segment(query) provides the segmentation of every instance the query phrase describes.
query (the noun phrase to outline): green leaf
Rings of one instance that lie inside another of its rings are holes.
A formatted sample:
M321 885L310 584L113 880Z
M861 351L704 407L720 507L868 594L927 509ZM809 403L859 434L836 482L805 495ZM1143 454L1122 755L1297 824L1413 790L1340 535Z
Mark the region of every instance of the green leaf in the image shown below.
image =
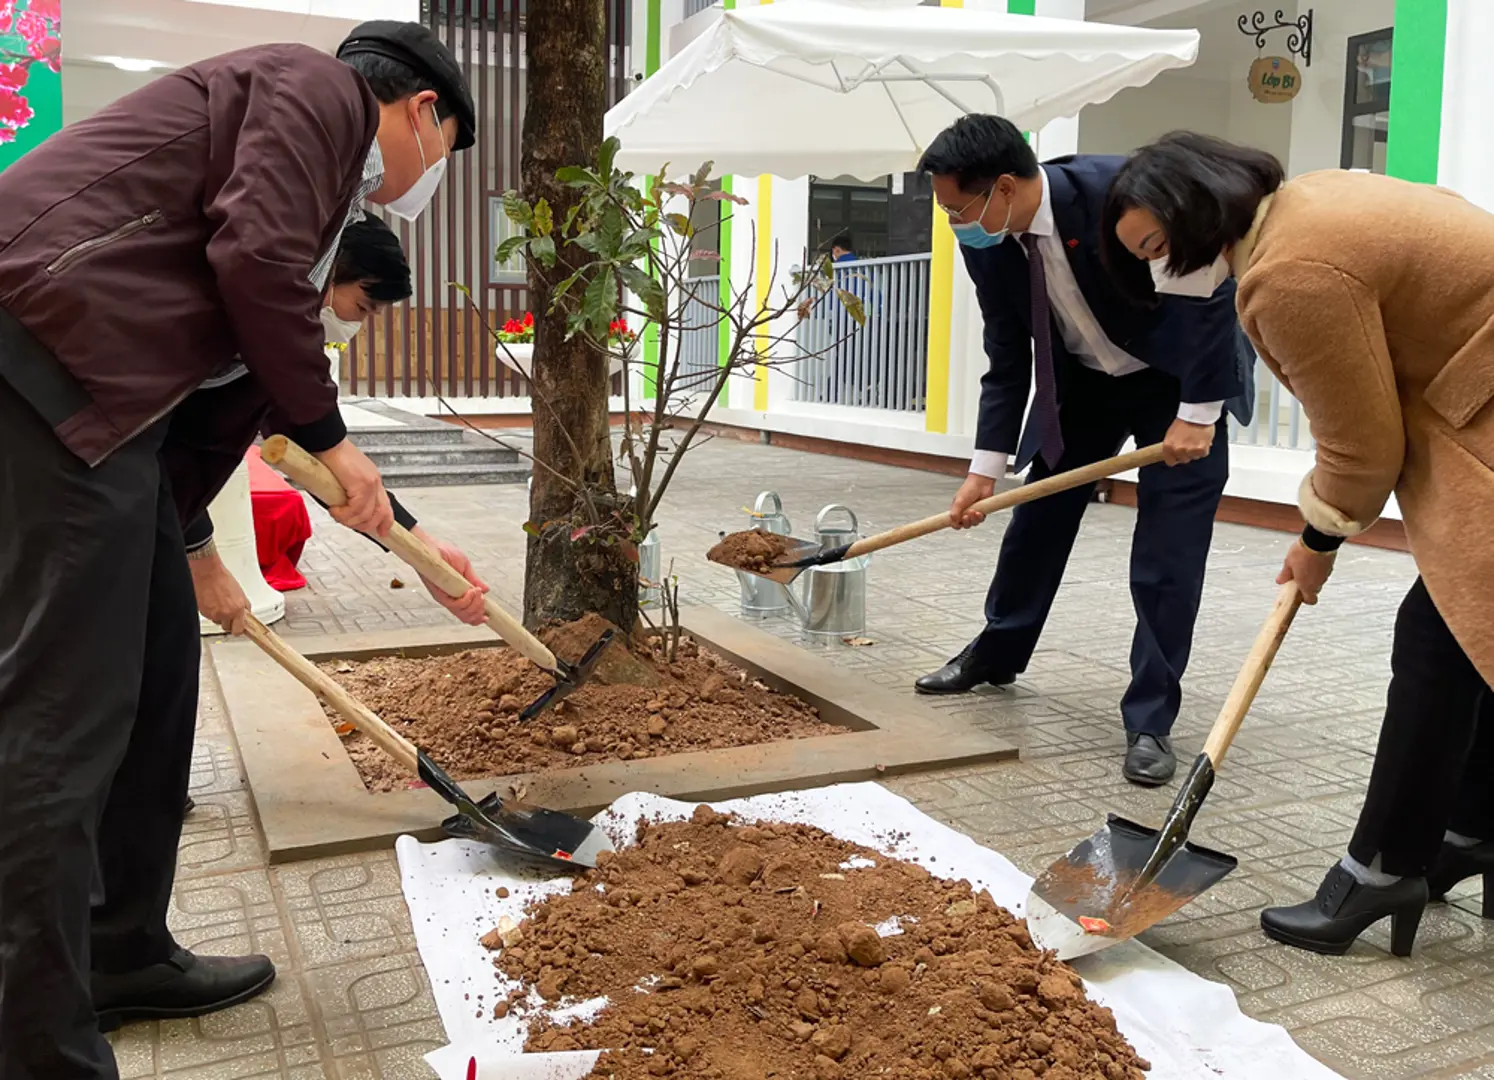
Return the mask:
M522 526L522 530L527 534L536 538L541 538L541 531L538 525L532 521L525 521Z
M665 219L676 234L687 238L693 236L694 230L689 217L680 213L665 214Z
M556 181L572 186L581 187L591 183L593 176L590 171L583 167L571 165L573 166L563 166L556 170L554 176Z
M507 238L497 248L495 258L500 265L508 262L516 252L530 242L530 236L519 235Z
M533 208L515 190L508 190L503 197L504 211L509 220L527 229L532 227L534 216Z
M643 301L651 319L660 323L664 322L667 316L667 295L662 283L635 266L621 266L618 271L625 285Z
M535 260L541 264L545 269L553 269L556 263L557 257L555 242L552 236L544 235L534 239L531 244L530 251Z
M860 326L864 326L866 322L866 316L862 300L853 293L844 289L836 289L836 296L851 318Z
M583 267L570 275L559 284L552 293L552 310L582 276L587 268Z
M622 216L614 207L609 207L607 212L603 215L598 232L600 240L600 253L614 258L618 255L622 242L624 223Z
M572 239L572 243L583 250L593 254L599 254L601 250L601 239L597 232L589 231L578 234Z
M621 145L618 137L612 136L605 139L601 145L598 156L598 173L603 177L611 177L614 173L614 162Z
M562 228L562 236L568 236L571 234L573 226L582 208L580 203L572 205L567 211Z
M589 284L583 297L581 315L595 337L602 340L615 313L617 300L617 279L609 270L598 274Z
M533 231L543 237L549 237L553 231L553 217L551 208L547 200L541 198L535 205L533 209Z

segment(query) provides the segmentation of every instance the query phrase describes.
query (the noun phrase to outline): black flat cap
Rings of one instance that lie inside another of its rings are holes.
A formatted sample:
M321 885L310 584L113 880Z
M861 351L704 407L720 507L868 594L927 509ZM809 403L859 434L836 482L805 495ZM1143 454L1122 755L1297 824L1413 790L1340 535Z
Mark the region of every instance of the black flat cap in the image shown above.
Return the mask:
M389 20L372 20L357 26L338 48L336 55L340 60L361 54L380 56L406 65L429 78L438 94L456 118L458 129L454 150L463 151L474 145L476 120L474 103L467 82L451 52L430 29L420 23Z

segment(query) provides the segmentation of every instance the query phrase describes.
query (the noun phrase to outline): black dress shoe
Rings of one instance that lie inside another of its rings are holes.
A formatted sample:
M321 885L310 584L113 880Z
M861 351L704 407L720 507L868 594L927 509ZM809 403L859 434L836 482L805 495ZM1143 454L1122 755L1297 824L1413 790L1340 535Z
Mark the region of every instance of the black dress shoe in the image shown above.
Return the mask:
M1127 732L1127 751L1123 767L1123 777L1134 784L1152 787L1163 785L1173 778L1176 768L1176 760L1169 737L1133 732Z
M91 980L93 1000L101 1031L109 1032L130 1021L195 1017L222 1010L254 998L269 988L275 977L275 967L266 956L228 957L200 957L180 948L169 961L126 974L93 974Z
M1482 875L1483 881L1482 918L1494 920L1494 842L1485 841L1471 847L1459 847L1445 842L1427 878L1430 900L1443 901L1449 891L1468 878Z
M1343 955L1366 929L1387 916L1391 918L1391 952L1398 957L1409 956L1428 897L1427 879L1407 877L1384 887L1362 885L1339 863L1329 870L1312 901L1288 907L1264 909L1260 917L1261 929L1271 940L1325 955Z
M195 801L191 796L187 796L185 803L184 815L192 813L195 808Z
M919 693L935 695L947 695L965 693L981 685L1004 686L1014 683L1017 676L1012 672L994 671L977 664L973 657L973 646L967 646L962 652L941 668L916 680L914 689Z

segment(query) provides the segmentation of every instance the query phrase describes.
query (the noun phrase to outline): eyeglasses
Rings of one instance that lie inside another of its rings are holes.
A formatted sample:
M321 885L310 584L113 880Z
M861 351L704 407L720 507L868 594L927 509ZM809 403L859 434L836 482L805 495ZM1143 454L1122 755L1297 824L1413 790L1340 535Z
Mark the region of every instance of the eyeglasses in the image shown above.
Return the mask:
M954 210L940 203L939 209L946 214L951 221L959 223L963 221L965 215L975 203L983 199L988 203L995 190L994 186L985 192L977 194L958 210Z

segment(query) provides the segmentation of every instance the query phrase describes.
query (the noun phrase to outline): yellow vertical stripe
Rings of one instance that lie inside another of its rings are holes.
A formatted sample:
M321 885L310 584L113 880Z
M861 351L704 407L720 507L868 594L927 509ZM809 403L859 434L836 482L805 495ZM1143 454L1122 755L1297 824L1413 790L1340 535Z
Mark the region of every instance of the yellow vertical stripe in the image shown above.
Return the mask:
M756 211L756 260L755 275L757 308L761 312L767 308L770 300L770 286L773 269L772 194L772 175L759 175ZM755 367L754 408L761 413L768 409L768 365L760 362ZM760 355L766 354L769 348L771 327L764 327L758 332L757 349Z
M949 395L955 242L947 217L935 203L931 231L931 253L925 408L925 430L936 433L947 433L949 425ZM942 7L963 7L963 0L941 0Z

